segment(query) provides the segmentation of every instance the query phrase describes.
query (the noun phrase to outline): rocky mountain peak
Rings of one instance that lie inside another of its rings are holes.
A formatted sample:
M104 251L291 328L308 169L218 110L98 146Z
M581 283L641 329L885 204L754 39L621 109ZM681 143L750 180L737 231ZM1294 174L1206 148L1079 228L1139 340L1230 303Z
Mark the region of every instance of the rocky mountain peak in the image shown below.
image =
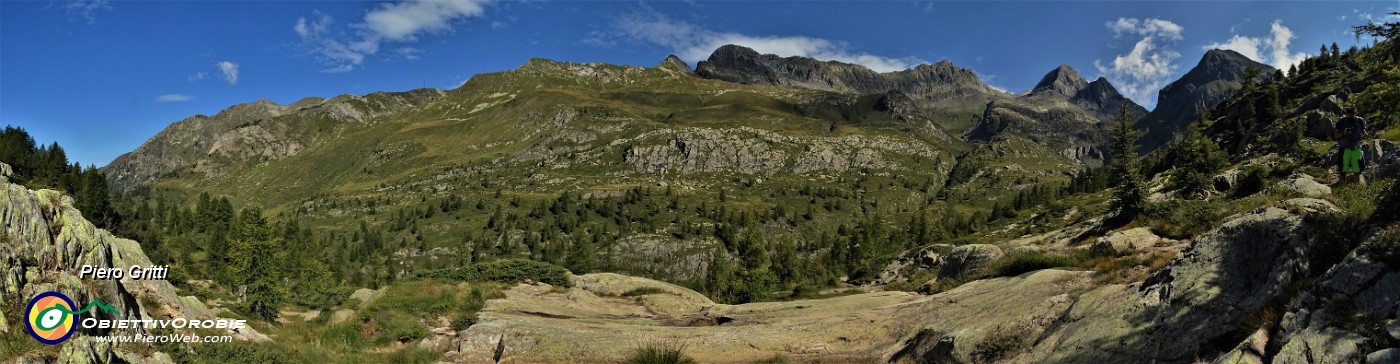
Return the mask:
M1030 92L1031 95L1045 95L1049 94L1070 97L1074 96L1090 84L1068 65L1063 64L1045 75Z
M684 61L674 54L671 54L655 67L669 69L692 75L694 74L694 70Z
M879 73L862 65L831 61L821 61L804 57L781 57L770 54L762 54L752 49L736 45L725 45L715 50L708 59L697 64L694 72L700 77L744 84L774 85L869 95L885 93L892 90L900 91L923 107L946 105L984 104L996 92L982 82L970 69L960 68L946 60L933 64L925 64L901 71Z
M1137 128L1146 130L1140 144L1143 151L1151 151L1165 144L1177 132L1183 129L1197 118L1197 107L1211 108L1227 98L1237 89L1243 80L1247 69L1251 67L1258 69L1261 76L1274 74L1275 68L1254 61L1235 51L1215 49L1206 52L1196 66L1191 69L1179 79L1169 84L1159 92L1157 107L1150 113L1137 122Z

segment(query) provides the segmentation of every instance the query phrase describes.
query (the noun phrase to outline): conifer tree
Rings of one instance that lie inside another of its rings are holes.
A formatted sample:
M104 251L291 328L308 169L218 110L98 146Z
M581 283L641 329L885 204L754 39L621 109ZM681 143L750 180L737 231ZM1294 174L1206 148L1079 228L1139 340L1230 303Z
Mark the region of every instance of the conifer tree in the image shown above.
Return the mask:
M1112 209L1117 211L1118 217L1122 219L1131 220L1145 211L1147 203L1146 198L1146 183L1141 171L1141 163L1137 154L1137 140L1139 133L1132 125L1132 118L1125 107L1115 119L1117 126L1115 132L1116 138L1111 150L1113 179L1119 184L1114 187L1114 199L1112 203Z

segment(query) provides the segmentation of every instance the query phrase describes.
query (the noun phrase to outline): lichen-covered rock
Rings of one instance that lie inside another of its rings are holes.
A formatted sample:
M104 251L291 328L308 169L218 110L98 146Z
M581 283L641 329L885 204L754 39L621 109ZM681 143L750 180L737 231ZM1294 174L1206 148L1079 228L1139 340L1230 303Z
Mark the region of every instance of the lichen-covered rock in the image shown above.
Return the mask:
M32 191L18 185L0 182L0 232L4 237L0 251L0 304L23 302L38 294L51 291L63 293L80 306L97 299L112 306L119 314L102 311L92 314L107 319L130 320L183 318L196 319L214 319L215 315L196 300L179 296L169 282L162 280L133 280L129 275L117 280L82 280L77 275L82 266L126 269L132 266L147 267L153 265L137 242L115 237L84 219L71 198L52 190ZM95 342L91 336L119 334L126 335L141 332L134 329L80 329L55 358L33 357L35 361L69 363L159 362L162 357L168 362L169 356L134 354L130 348ZM251 328L246 328L236 335L237 340L269 340ZM16 329L0 318L0 332Z
M1053 327L1049 327L1029 353L1017 358L1023 362L1183 363L1195 361L1198 354L1218 341L1237 342L1246 338L1231 336L1251 312L1263 308L1282 295L1294 281L1308 271L1307 241L1312 232L1300 217L1278 208L1266 208L1258 212L1238 217L1203 235L1181 253L1166 267L1142 283L1108 285L1083 293Z
M1301 173L1296 173L1287 179L1276 184L1275 188L1297 195L1310 198L1322 198L1331 194L1331 187L1315 181L1313 177L1309 175Z
M1294 301L1280 322L1278 339L1280 348L1274 362L1352 362L1385 363L1394 362L1396 355L1392 352L1365 352L1388 347L1400 334L1400 329L1393 320L1387 326L1385 321L1400 311L1400 272L1372 258L1368 252L1372 244L1392 244L1379 235L1369 239L1326 273L1314 287Z
M1001 249L993 245L987 244L972 244L955 247L945 259L939 274L940 278L966 276L989 267L1004 255Z
M1094 253L1102 255L1108 255L1117 254L1123 252L1129 252L1144 251L1153 247L1163 240L1163 239L1152 232L1151 229L1144 227L1140 227L1132 229L1116 232L1104 237L1097 239L1090 249Z
M1330 214L1341 213L1340 209L1330 202L1325 200L1313 198L1296 198L1287 200L1281 203L1284 208L1295 213L1305 216L1319 214Z

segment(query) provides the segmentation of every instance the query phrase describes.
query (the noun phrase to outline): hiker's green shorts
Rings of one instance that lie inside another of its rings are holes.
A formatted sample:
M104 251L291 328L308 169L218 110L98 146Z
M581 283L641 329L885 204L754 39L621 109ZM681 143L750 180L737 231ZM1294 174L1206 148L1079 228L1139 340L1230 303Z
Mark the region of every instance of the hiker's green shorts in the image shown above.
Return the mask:
M1342 166L1341 173L1360 173L1360 161L1363 155L1362 150L1358 148L1345 148L1342 152Z

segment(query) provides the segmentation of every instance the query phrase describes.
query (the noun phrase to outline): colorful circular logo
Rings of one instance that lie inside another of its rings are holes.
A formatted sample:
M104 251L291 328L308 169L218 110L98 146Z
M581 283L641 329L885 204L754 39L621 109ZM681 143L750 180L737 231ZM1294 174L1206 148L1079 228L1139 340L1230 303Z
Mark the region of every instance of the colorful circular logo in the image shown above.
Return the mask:
M45 292L34 297L27 307L25 315L28 328L31 335L39 342L50 345L58 344L68 339L74 332L73 326L76 319L72 313L74 309L74 304L67 296L56 292Z

